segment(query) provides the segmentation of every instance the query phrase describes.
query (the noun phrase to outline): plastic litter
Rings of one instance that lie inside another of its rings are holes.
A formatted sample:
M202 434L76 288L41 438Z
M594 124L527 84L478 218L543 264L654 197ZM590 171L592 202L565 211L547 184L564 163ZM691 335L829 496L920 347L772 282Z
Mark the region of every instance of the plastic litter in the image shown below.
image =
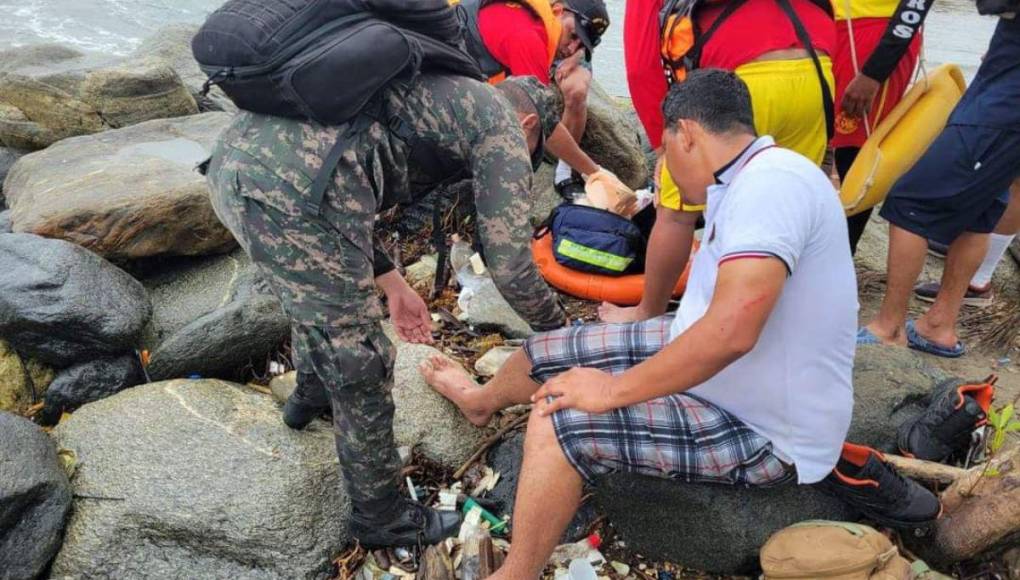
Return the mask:
M482 544L490 538L488 530L482 525L483 509L476 505L470 509L466 510L466 516L460 530L459 539L462 544L462 550L459 567L460 576L461 580L480 580L481 576L482 556Z
M570 562L568 570L568 576L569 580L598 580L597 573L591 564L587 559L577 558Z
M560 545L555 549L548 562L556 566L566 566L570 562L576 559L584 559L594 566L601 566L606 563L605 557L597 550L601 545L601 537L597 534L593 534L582 540L575 543Z
M473 498L469 497L464 501L463 512L468 516L477 509L479 513L479 517L489 525L488 532L495 534L504 535L506 532L507 521L497 517L483 507Z

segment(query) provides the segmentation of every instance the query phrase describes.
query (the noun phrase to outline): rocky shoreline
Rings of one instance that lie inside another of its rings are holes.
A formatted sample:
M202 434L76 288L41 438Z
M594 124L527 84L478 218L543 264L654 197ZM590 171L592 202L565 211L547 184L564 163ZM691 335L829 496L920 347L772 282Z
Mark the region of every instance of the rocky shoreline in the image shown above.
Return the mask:
M235 109L222 94L199 95L204 76L191 58L188 42L195 28L175 25L155 36L130 57L96 65L71 49L49 45L0 52L0 440L0 521L12 523L0 529L0 578L172 577L324 578L336 573L334 561L348 543L349 504L341 488L330 424L317 421L305 432L290 431L280 420L279 405L294 383L285 351L290 328L281 308L212 211L204 178L195 171ZM604 514L632 551L718 575L753 572L762 541L781 527L807 518L853 519L846 507L808 487L749 492L616 476L600 487L571 530L576 537L603 523L596 512ZM499 417L486 428L474 427L420 379L416 366L437 349L398 343L395 432L398 443L446 474L463 467L479 448L502 479L491 492L510 513L523 440L511 430L500 442L489 439L524 410ZM879 447L891 444L897 425L920 411L920 401L947 372L908 350L866 347L858 352L853 440ZM440 315L441 350L489 377L529 330L498 294L479 292L455 316L456 291L450 289L432 306ZM593 91L585 149L632 186L642 186L649 176L649 149L629 111L599 89ZM549 163L536 176L532 219L537 224L558 203ZM399 243L405 264L423 257L423 243L404 237ZM435 263L414 270L423 288L431 284ZM1003 381L1015 394L1018 380L1011 374Z

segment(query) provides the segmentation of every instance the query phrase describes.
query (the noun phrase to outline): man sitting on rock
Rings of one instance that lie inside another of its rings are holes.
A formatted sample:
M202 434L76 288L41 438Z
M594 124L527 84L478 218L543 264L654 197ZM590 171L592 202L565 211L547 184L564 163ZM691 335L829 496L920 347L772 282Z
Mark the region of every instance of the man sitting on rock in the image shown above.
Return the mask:
M421 365L422 374L435 389L458 405L467 418L481 426L498 410L514 404L536 403L529 422L514 517L514 542L507 562L494 579L537 578L579 504L583 484L613 471L673 478L679 481L764 486L795 480L805 484L821 481L836 465L850 421L853 403L851 382L857 308L856 280L846 239L846 220L830 181L810 159L775 146L771 136L756 137L748 88L733 72L703 68L672 88L664 104L666 163L690 199L707 204L705 233L677 314L639 322L571 327L531 337L484 388L479 388L462 368L439 356Z
M394 349L379 323L384 313L376 289L384 290L399 334L411 339L424 341L432 329L426 305L414 294L372 237L377 214L399 203L414 202L445 178L467 174L473 181L478 232L493 280L504 297L535 330L552 330L565 324L565 314L531 260L528 204L533 162L528 153L540 154L540 141L558 125L548 92L532 77L511 78L499 89L465 77L425 74L382 92L378 105L387 119L399 114L413 121L406 132L374 122L352 134L353 144L340 157L320 201L308 194L336 141L348 128L242 112L221 136L208 170L213 208L272 287L290 320L301 365L327 389L332 405L339 460L353 506L351 534L367 546L433 544L458 531L459 517L404 500L398 489L401 464L394 441L392 400ZM407 132L420 147L409 147Z

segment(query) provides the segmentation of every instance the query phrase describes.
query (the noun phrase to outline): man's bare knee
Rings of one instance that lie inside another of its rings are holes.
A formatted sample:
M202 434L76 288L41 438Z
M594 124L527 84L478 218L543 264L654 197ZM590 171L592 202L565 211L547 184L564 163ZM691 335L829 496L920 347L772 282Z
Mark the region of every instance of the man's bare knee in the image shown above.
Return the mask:
M542 417L537 412L532 412L528 422L528 426L525 439L525 454L530 452L544 454L554 448L558 450L559 446L551 416Z

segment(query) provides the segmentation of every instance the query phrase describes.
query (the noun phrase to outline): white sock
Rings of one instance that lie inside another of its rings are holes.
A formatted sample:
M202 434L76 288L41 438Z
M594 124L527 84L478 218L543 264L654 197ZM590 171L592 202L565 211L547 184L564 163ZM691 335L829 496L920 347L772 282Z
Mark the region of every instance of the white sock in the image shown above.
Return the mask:
M984 288L991 282L995 269L1013 240L1015 236L992 233L989 238L989 246L985 257L970 283L974 288Z
M572 171L571 167L564 162L565 161L560 160L557 165L555 171L554 179L554 183L559 183L570 179Z

